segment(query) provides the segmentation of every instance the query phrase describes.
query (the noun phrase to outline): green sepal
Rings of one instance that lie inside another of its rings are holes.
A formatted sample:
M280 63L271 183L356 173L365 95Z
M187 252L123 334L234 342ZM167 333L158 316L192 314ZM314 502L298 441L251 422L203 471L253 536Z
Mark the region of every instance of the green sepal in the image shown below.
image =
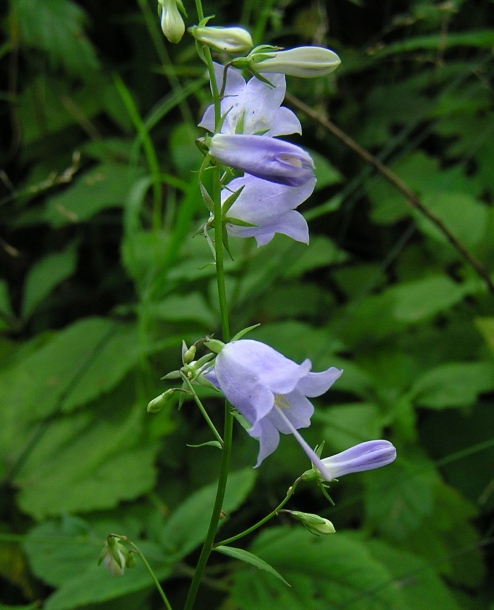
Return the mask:
M248 333L261 325L262 324L258 323L256 324L241 330L237 333L235 334L231 340L232 341L236 341L240 339Z
M204 346L208 348L214 354L219 354L224 347L225 347L225 343L219 340L215 339L211 339L209 340L204 342ZM210 356L210 360L213 356L212 354L207 354Z
M161 380L164 380L181 378L181 374L179 370L176 370L169 373L162 377L161 376Z
M211 213L214 213L214 203L209 193L201 181L199 181L199 186L202 198L204 203L208 209Z
M222 216L224 219L226 215L232 206L236 201L242 192L245 187L245 185L239 189L228 196L222 204Z
M252 227L254 228L259 226L257 225L249 222L234 218L230 217L226 217L223 222L231 224L235 226L246 227Z
M221 443L220 442L216 440L212 440L212 441L205 442L200 444L188 444L185 446L192 448L197 448L206 446L210 446L222 449Z

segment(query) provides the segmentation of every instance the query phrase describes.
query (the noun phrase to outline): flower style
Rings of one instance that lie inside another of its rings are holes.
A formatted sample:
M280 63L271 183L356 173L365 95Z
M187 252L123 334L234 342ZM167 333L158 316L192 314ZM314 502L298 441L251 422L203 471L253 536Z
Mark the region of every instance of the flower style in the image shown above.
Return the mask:
M265 245L274 237L275 233L282 233L297 241L308 244L309 240L308 226L304 217L294 209L310 196L314 189L316 181L314 177L301 186L290 187L260 179L250 175L246 175L230 182L227 188L222 189L222 203L233 193L243 187L239 196L229 210L226 219L226 229L229 235L243 238L255 237L258 246ZM228 222L228 218L237 219L256 226L239 226Z
M286 90L286 83L284 74L272 74L268 76L271 86L256 78L251 78L247 83L238 70L231 67L226 71L226 83L224 92L221 102L221 115L223 119L220 132L224 134L244 134L251 135L260 134L271 137L296 133L301 134L301 125L299 120L293 112L287 108L281 106ZM215 133L214 105L209 105L199 125L212 133ZM214 66L217 89L221 90L225 68L215 62Z
M256 135L235 135L215 134L210 142L209 151L211 155L221 163L242 171L262 179L289 186L301 186L314 178L314 162L308 153L294 144L273 138Z
M308 398L324 394L341 375L342 371L334 367L319 373L311 373L311 360L306 360L300 365L288 359L266 344L253 340L238 340L225 345L216 357L214 370L204 376L221 390L228 400L250 424L249 435L259 440L260 446L256 467L277 448L279 441L279 433L293 434L308 456L324 478L328 478L328 472L322 462L297 431L298 428L309 427L314 408Z
M322 459L322 463L326 473L325 480L332 480L347 474L375 469L389 464L395 460L396 456L396 450L391 442L384 440L374 440L361 443L335 455ZM319 465L316 465L320 471ZM311 472L307 470L307 474Z

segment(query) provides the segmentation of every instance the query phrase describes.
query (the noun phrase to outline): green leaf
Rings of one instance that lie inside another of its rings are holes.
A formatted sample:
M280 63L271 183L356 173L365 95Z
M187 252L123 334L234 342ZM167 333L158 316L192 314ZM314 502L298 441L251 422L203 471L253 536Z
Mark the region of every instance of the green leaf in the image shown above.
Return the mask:
M494 317L484 317L475 319L475 325L480 332L490 350L494 353Z
M94 48L85 35L83 26L86 16L80 6L70 0L44 0L40 3L36 0L17 0L16 5L19 31L21 40L24 45L46 52L53 69L63 68L69 75L87 78L99 65Z
M326 411L318 410L313 418L324 425L323 434L329 448L336 452L342 451L360 442L380 437L385 420L377 405L370 403L351 403L343 405L332 405Z
M393 547L381 541L372 540L368 542L368 549L377 560L389 570L392 579L393 585L399 589L404 602L402 607L407 610L416 610L420 608L434 608L434 610L460 610L451 591L445 585L437 575L430 563L415 555Z
M402 283L392 289L392 293L394 300L393 315L397 320L411 323L426 319L447 309L463 299L465 295L465 289L464 285L456 283L443 275L432 275L412 282Z
M0 280L0 324L4 322L1 318L6 318L5 325L7 326L8 321L14 318L14 316L11 308L10 297L7 283L3 280Z
M380 562L371 556L366 543L349 534L339 533L328 538L312 536L302 528L273 528L260 535L250 549L287 577L293 588L287 589L284 584L263 572L245 568L236 570L233 575L234 581L232 593L235 604L242 610L272 610L274 599L277 607L286 610L322 610L327 608L350 607L354 610L376 610L403 609L400 590L394 587L390 573Z
M280 580L286 585L290 587L290 585L274 568L255 555L243 549L227 546L220 546L213 549L216 551L249 564L261 570L263 570L273 575Z
M139 403L129 411L129 384L123 384L118 391L95 406L94 413L86 409L83 413L57 419L46 427L43 434L31 448L15 478L15 484L18 489L18 502L22 510L40 520L48 516L111 508L117 506L119 502L135 499L153 488L156 474L154 461L159 446L146 440L143 428L144 409ZM115 413L115 404L120 408Z
M317 180L316 187L316 191L324 187L339 183L343 180L343 178L339 171L331 164L327 157L325 157L311 150L310 152L315 164L315 175Z
M132 185L140 176L140 170L126 164L107 163L96 166L80 177L64 191L48 200L44 216L45 220L55 228L66 224L86 221L99 212L112 207L123 207Z
M448 363L438 366L427 372L419 378L410 390L411 397L417 405L438 409L470 406L476 401L478 394L494 390L494 364L490 362L480 362Z
M469 248L475 247L484 239L489 213L487 206L477 200L470 194L452 191L443 191L439 193L427 194L422 201L444 224L457 239ZM422 214L416 210L415 215L418 225L425 234L444 244L450 243L443 233Z
M50 293L55 287L73 274L77 261L75 247L71 247L59 253L48 255L35 264L30 270L25 282L22 310L22 317L26 318L30 317L37 307Z
M372 525L392 539L402 540L418 529L424 520L431 517L434 509L434 492L438 481L438 477L431 463L419 453L406 457L400 452L396 462L366 476L362 478L366 491L364 496L367 515Z
M322 267L344 262L347 258L346 254L328 238L320 235L311 238L310 247L302 250L297 258L285 271L284 276L289 278L300 277L304 273Z
M160 534L160 539L166 555L170 557L175 561L184 557L200 544L204 540L208 527L216 493L217 483L215 482L191 494L187 500L176 509L164 526ZM235 510L245 499L255 482L256 474L253 469L245 469L229 475L223 510L227 515Z

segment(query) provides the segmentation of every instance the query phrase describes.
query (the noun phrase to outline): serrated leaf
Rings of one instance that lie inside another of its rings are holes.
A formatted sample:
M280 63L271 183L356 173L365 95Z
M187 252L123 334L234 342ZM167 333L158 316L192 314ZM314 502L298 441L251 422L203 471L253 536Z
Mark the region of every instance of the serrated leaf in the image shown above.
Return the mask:
M390 572L380 562L372 557L365 542L351 535L340 532L329 538L312 536L302 528L272 528L259 536L250 549L283 574L293 587L289 589L282 583L263 572L246 568L239 569L233 574L234 582L232 593L235 604L242 610L272 610L274 599L277 607L286 610L320 610L328 608L351 606L352 610L377 610L402 609L401 592L394 587Z
M442 312L463 299L465 295L465 287L451 280L443 275L427 276L415 281L401 284L392 289L394 303L392 311L395 318L400 321L409 322L415 322L425 319Z
M261 570L263 570L271 574L280 580L289 587L291 586L273 567L255 555L243 549L227 546L220 546L213 549L223 554L251 565Z
M480 393L494 390L494 362L480 362L448 363L438 366L427 372L419 378L410 390L410 395L416 404L427 407L437 409L463 407L473 404Z
M18 502L23 511L40 520L48 516L112 508L122 501L131 500L151 490L155 481L154 461L158 446L144 441L142 423L145 413L139 404L130 411L128 403L129 387L125 384L111 398L96 406L97 416L88 409L83 413L57 419L46 427L43 434L32 447L15 478L15 484L18 489ZM115 414L115 401L119 406L119 413Z
M176 510L165 524L160 534L160 539L166 554L175 561L184 557L202 542L207 531L216 493L217 483L215 482L195 492L182 504ZM226 494L223 509L227 515L236 509L244 500L254 484L256 474L253 469L245 469L229 475Z
M32 314L37 307L50 293L55 287L73 274L77 261L75 248L71 247L59 253L48 255L35 264L30 270L25 282L22 309L22 317L27 318Z
M16 4L19 30L22 43L28 47L38 49L46 52L54 70L61 67L70 75L87 78L99 65L94 48L90 42L85 36L83 26L86 16L82 8L70 0L44 0L40 3L36 0L17 0Z
M99 212L112 207L123 207L133 184L137 181L141 174L140 170L127 164L105 163L95 167L76 180L64 191L50 198L47 202L44 217L45 221L56 227L86 221Z

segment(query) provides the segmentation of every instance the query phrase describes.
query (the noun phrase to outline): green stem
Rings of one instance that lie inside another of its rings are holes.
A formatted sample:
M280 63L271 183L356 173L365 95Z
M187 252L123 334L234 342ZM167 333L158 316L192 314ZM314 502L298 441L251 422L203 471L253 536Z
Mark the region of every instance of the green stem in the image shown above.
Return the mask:
M211 430L218 441L223 448L224 443L221 436L214 425L207 412L194 389L190 381L186 376L187 375L182 375L182 379L187 386L189 390L192 395L195 402L202 414Z
M172 610L172 607L169 602L154 572L145 557L136 545L128 539L128 544L134 549L139 556L143 562L151 577L165 605L166 610Z
M254 531L260 527L265 523L278 514L294 493L297 486L301 479L299 477L289 489L286 496L282 502L270 513L265 517L255 524L246 530L230 538L224 540L213 545L213 549L214 548L221 546L227 545L249 534Z
M230 466L230 460L232 445L233 417L229 403L225 400L224 421L223 449L218 483L215 500L208 529L188 594L184 610L192 610L206 565L213 547L225 495ZM230 334L225 282L223 239L223 226L221 210L221 175L219 167L213 165L213 190L212 194L215 223L215 258L217 285L222 331L222 338L225 343L230 340ZM221 117L221 110L220 99L210 49L205 46L204 53L210 77L215 111L215 128L219 128ZM195 0L199 21L204 18L201 0Z

